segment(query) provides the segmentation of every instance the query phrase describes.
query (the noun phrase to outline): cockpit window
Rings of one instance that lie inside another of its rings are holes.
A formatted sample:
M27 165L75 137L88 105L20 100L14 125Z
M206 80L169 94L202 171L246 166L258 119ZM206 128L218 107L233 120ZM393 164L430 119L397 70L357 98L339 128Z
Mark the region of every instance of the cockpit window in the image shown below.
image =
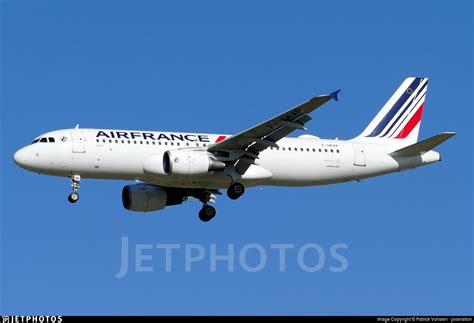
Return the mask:
M55 138L53 137L44 137L42 138L38 138L34 140L31 144L34 144L39 142L40 143L53 143L55 142Z

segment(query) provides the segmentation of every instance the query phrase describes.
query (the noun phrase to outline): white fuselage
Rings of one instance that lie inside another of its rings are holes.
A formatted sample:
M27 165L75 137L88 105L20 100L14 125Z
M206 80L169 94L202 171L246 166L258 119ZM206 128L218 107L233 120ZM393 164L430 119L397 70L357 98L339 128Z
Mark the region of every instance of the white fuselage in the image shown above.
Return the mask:
M160 168L165 151L181 149L206 150L211 144L229 137L225 135L111 130L97 129L68 129L49 132L39 138L54 138L54 142L38 142L22 148L14 156L15 162L22 167L36 173L58 176L65 176L79 175L83 178L136 180L168 187L204 188L217 189L227 188L234 178L246 186L266 185L283 186L312 186L350 181L408 169L439 161L441 156L436 152L430 151L420 156L398 158L392 157L388 154L394 148L374 142L366 142L353 139L348 141L340 140L325 140L309 136L303 136L299 138L284 138L277 142L279 148L269 148L260 153L259 157L243 176L236 174L228 166L225 170L211 171L204 175L179 177L146 171L145 165L150 163Z

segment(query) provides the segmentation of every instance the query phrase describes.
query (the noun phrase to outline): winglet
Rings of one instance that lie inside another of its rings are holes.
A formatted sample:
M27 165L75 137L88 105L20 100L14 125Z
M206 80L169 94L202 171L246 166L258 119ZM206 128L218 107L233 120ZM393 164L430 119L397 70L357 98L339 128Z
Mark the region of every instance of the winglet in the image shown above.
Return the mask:
M342 90L339 90L335 91L329 94L330 97L336 101L338 101L338 93Z

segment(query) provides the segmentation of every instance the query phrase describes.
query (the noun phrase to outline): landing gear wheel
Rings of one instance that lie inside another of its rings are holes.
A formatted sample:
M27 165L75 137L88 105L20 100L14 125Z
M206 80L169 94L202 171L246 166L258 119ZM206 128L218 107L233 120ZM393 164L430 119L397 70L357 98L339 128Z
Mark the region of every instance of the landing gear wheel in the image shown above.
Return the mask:
M70 176L69 178L71 182L71 186L73 191L68 197L68 201L71 203L76 203L79 199L79 194L77 193L78 189L79 189L81 176L79 175L72 175L74 176Z
M76 203L79 199L79 194L76 192L72 192L68 197L68 201L71 203Z
M236 182L229 187L227 191L227 194L230 199L235 200L242 196L243 195L245 191L245 187L240 183L238 183Z
M199 219L204 222L207 222L214 218L216 214L216 209L213 207L205 204L199 212Z

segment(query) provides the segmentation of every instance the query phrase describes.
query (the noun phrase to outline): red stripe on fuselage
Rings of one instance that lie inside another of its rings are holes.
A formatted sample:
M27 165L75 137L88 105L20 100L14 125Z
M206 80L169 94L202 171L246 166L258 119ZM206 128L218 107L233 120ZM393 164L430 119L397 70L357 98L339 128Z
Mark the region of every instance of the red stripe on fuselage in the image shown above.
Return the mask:
M223 135L219 136L215 142L216 143L217 143L224 140L226 137L227 136L221 136Z
M424 103L423 103L401 131L399 133L395 138L397 139L401 139L406 138L421 120L422 112L424 105Z

